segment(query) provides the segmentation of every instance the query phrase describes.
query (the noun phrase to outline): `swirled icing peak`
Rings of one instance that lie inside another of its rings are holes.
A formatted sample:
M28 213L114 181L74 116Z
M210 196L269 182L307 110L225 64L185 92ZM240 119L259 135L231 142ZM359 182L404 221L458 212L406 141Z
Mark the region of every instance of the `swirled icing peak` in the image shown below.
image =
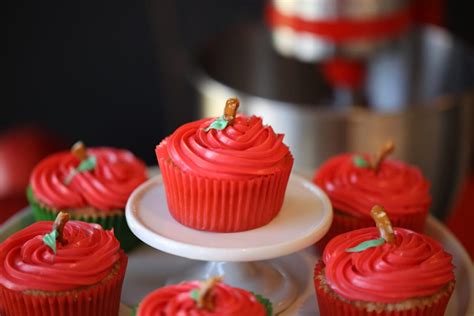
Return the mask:
M65 180L80 163L79 159L69 152L61 152L50 156L41 161L34 169L30 179L33 192L38 201L48 206L60 209L65 208L70 209L90 206L102 210L123 209L129 196L133 190L147 178L145 164L128 151L120 149L102 147L88 149L87 154L96 157L96 163L93 170L77 173L67 184Z
M52 231L53 221L43 221L35 223L11 236L0 245L0 284L7 288L17 291L31 290L54 291L63 291L96 284L109 275L115 265L120 259L120 246L112 230L108 231L103 229L100 225L76 221L68 221L63 229L63 236L65 243L57 243L56 255L52 249L43 242L43 236Z
M292 163L293 159L288 148L283 142L284 134L276 134L270 126L263 125L261 117L240 115L235 118L232 123L221 130L212 129L205 131L215 119L208 118L185 124L180 127L170 136L163 140L157 148L157 152L162 151L183 171L210 177L229 178L237 179L272 174L280 170L289 163Z
M381 163L378 171L365 167L358 166L356 162L362 157L369 161L368 155L341 154L330 159L322 165L316 173L313 181L325 191L330 198L334 208L356 216L364 215L368 217L371 207L376 204L383 204L390 212L390 216L393 220L399 216L422 211L427 211L431 203L431 198L429 194L429 183L423 176L419 169L396 160L385 159Z
M391 303L400 302L409 298L430 296L436 293L454 279L452 260L452 256L445 252L438 242L427 236L402 228L394 228L396 243L392 244L388 243L375 247L368 248L360 252L348 252L347 250L365 241L380 238L379 231L374 226L342 234L332 239L325 248L323 255L326 280L330 287L337 293L347 299L374 302Z
M195 299L192 298L191 292L201 286L199 281L188 282L164 287L149 294L140 304L137 312L137 316L152 316L156 315L167 316L174 316L178 315L187 316L210 316L214 315L225 316L239 316L244 315L261 316L265 316L266 312L264 306L258 302L255 296L247 291L238 288L234 288L220 282L214 286L210 294L214 302L214 308L212 311L198 308Z

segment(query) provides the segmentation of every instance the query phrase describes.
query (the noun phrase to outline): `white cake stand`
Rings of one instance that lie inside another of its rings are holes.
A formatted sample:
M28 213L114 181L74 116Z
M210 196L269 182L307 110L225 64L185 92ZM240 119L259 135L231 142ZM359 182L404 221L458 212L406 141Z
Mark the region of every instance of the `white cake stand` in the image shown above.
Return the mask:
M322 190L302 177L292 174L289 181L283 206L278 216L268 224L262 227L248 231L235 233L218 233L199 231L181 225L169 214L161 175L154 177L137 188L129 198L126 208L126 217L129 227L136 236L151 247L179 256L197 260L209 261L184 272L177 276L171 276L167 283L177 283L184 280L204 279L214 275L223 275L227 284L247 289L263 295L272 301L276 313L285 310L299 294L293 278L284 265L277 260L267 260L291 254L309 246L321 239L328 230L332 221L332 207L327 197Z

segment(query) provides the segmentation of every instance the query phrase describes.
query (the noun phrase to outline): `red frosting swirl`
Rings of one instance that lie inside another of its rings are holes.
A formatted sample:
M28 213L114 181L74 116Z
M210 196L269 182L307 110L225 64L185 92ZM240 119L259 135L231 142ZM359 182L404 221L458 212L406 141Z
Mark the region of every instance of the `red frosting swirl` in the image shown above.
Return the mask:
M358 252L347 252L346 249L351 248L365 241L380 238L378 230L374 227L370 227L342 234L332 239L325 248L323 255L323 260L325 264L325 273L327 282L334 291L346 299L374 302L391 303L400 302L410 298L430 296L436 293L454 279L452 260L452 256L444 252L440 244L431 238L403 228L395 228L396 244L385 244Z
M215 177L231 179L243 179L256 176L276 173L293 161L288 148L283 142L284 134L276 134L270 126L263 125L261 118L254 116L239 116L223 130L212 129L206 132L205 129L215 120L209 118L196 121L181 126L170 136L165 139L158 147L158 151L165 150L174 163L183 171L208 177Z
M128 151L114 148L93 148L87 150L88 155L94 155L96 159L96 166L94 170L79 173L74 176L71 183L65 184L64 182L69 173L81 163L71 152L63 152L52 155L41 161L34 169L30 180L33 191L38 201L52 207L60 209L69 208L78 208L91 206L100 210L123 209L131 192L140 184L146 180L146 168L145 164Z
M418 169L398 161L386 159L381 163L378 173L370 168L364 168L356 166L353 161L354 154L343 154L332 158L325 162L316 173L313 181L327 193L335 209L343 211L355 216L369 216L372 206L378 204L383 205L390 213L392 219L409 214L420 212L427 212L431 202L431 198L429 194L429 184ZM364 159L368 160L367 154Z
M190 292L194 289L199 288L199 281L188 282L164 287L154 291L145 298L140 304L138 309L137 316L152 316L156 315L167 316L174 316L178 315L185 316L209 316L213 315L226 316L238 316L242 315L265 316L266 312L264 306L258 302L254 295L242 289L237 288L233 288L225 284L219 283L214 286L210 293L214 300L214 310L210 311L198 308L194 299L190 296Z
M120 245L112 231L103 230L100 225L76 221L68 221L64 227L63 235L67 243L63 245L57 241L56 245L57 251L55 255L52 249L43 242L43 236L51 232L53 221L43 221L35 223L11 236L0 245L0 284L9 289L17 291L31 290L58 291L71 290L83 286L94 285L104 279L111 271L116 262L120 259Z

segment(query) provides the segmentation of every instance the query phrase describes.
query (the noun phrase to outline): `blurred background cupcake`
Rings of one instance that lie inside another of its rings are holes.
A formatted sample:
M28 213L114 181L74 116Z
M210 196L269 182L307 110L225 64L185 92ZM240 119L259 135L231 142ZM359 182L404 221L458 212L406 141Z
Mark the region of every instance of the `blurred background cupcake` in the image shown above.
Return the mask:
M119 240L123 249L128 250L138 243L138 239L130 231L125 219L124 208L129 196L133 190L147 179L146 165L127 150L103 147L85 149L83 142L77 142L70 151L66 151L53 154L40 161L33 171L30 178L30 185L27 190L28 199L36 220L53 220L60 211L67 211L72 219L101 224L106 229L112 229Z
M351 153L341 154L331 158L323 164L315 173L313 181L327 193L333 206L334 212L333 222L329 231L317 245L321 250L330 239L339 234L360 228L373 226L373 221L370 215L370 208L376 204L386 205L390 218L394 226L406 228L419 232L423 232L424 227L432 199L429 192L430 184L424 177L420 170L403 162L386 158L396 148L392 141L388 141L375 155Z

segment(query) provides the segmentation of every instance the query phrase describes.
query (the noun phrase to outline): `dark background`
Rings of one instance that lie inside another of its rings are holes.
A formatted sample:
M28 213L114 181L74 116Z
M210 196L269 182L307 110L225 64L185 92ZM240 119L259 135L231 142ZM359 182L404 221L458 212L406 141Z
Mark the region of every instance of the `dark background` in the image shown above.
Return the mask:
M237 23L248 20L259 20L263 15L263 1L251 0L215 0L115 1L98 0L92 1L18 1L9 3L7 23L7 48L3 60L5 90L2 95L0 117L0 132L12 126L32 123L47 128L64 139L69 144L80 138L90 146L105 145L128 148L151 164L155 164L153 146L178 126L195 115L196 106L194 97L185 76L192 62L193 53L219 32ZM466 1L450 1L446 2L445 15L446 26L465 41L474 43L473 21Z

